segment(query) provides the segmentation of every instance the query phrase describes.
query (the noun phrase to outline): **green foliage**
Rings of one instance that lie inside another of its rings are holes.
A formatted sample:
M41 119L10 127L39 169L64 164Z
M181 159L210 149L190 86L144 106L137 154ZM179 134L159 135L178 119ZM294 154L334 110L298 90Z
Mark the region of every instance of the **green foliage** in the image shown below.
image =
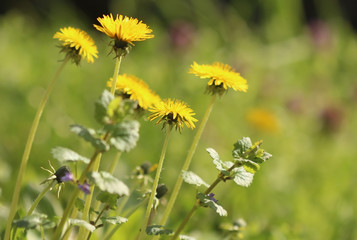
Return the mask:
M128 195L129 195L129 190L127 186L121 181L116 178L109 173L107 172L101 171L99 172L91 172L89 175L90 180L101 190L107 192L111 194L118 194L119 196Z
M114 97L108 90L104 90L100 97L95 103L95 118L98 122L102 124L106 124L109 123L110 119L107 114L108 104L109 106L110 102L114 99Z
M206 187L208 187L210 186L197 175L191 171L184 171L183 169L182 173L182 177L185 182L192 185L197 185L195 186L200 187L202 185Z
M146 233L149 235L170 235L174 232L172 230L168 229L167 230L164 226L160 225L151 225L146 228Z
M75 207L79 210L77 211L81 211L79 212L83 211L84 207L84 201L82 199L78 198L77 198L75 202Z
M97 196L96 199L104 204L105 204L111 209L116 209L118 198L119 200L119 195L117 194L112 194L108 192L101 191Z
M207 152L209 153L213 160L213 162L217 170L221 172L224 176L230 176L231 173L228 171L234 164L233 162L227 161L223 162L219 157L218 153L212 148L206 148Z
M128 220L129 219L122 217L118 216L115 216L111 217L101 217L101 219L103 223L107 223L115 225L120 225L127 222Z
M252 183L254 174L245 170L245 167L237 167L232 170L232 173L233 181L237 184L241 186L247 187Z
M91 232L92 232L97 228L88 222L84 220L80 219L69 219L69 224L72 225L83 227L85 228Z
M139 138L139 129L140 125L138 121L134 120L129 120L131 121L126 121L122 122L112 125L107 125L105 128L111 132L110 144L114 146L117 150L123 152L127 152L134 148Z
M179 235L179 239L182 240L196 240L196 238L190 236L184 235Z
M227 216L227 211L221 206L211 199L209 196L202 193L197 193L197 197L200 201L201 206L210 208L212 209L221 216Z
M73 132L84 139L86 141L91 143L93 147L102 152L107 151L108 151L110 147L109 146L105 141L99 138L95 137L96 132L95 131L95 130L88 128L84 128L86 127L76 124L72 125L71 126L71 131Z
M24 218L16 220L14 220L13 225L19 228L31 229L36 227L39 226L43 227L45 229L49 229L55 227L56 223L48 218L47 215L38 213L33 213L32 215L24 217Z
M52 157L56 159L63 164L67 162L75 162L80 161L86 164L88 164L90 160L88 158L84 157L73 151L67 148L61 147L56 147L51 150Z

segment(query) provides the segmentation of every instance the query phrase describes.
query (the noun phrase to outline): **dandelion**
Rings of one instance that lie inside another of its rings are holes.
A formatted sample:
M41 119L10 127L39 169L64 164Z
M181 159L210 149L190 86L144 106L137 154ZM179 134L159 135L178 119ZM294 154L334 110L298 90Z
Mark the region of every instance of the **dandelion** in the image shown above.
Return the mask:
M93 24L97 30L102 32L114 40L113 49L116 52L117 56L128 53L130 46L133 46L135 41L143 41L154 37L154 35L150 34L152 31L147 25L135 18L125 16L117 14L115 20L112 14L108 15L104 15L102 18L97 18L100 25Z
M194 129L195 127L194 121L195 122L199 121L193 117L195 114L191 108L185 103L178 100L166 99L156 103L153 107L148 110L153 113L149 117L150 122L155 119L159 118L156 124L163 122L163 128L166 124L175 126L176 130L182 131L184 124L189 128Z
M248 111L246 115L246 120L250 125L256 129L266 132L273 133L275 133L279 131L279 126L278 121L275 115L267 110L259 108L255 108Z
M139 107L145 110L152 106L157 102L161 101L160 97L156 93L151 90L145 82L135 76L123 74L118 76L118 80L115 89L122 97L131 99L138 102ZM112 77L107 83L107 87L112 87L113 82Z
M220 96L227 92L228 88L232 88L235 91L239 91L246 92L248 88L247 81L238 73L233 70L229 65L217 62L211 65L205 65L207 64L200 65L195 62L192 63L189 73L195 74L201 78L208 78L210 79L208 83L206 91L212 94L219 94Z
M61 52L65 52L68 57L75 63L78 65L82 59L86 59L88 63L93 63L95 58L97 58L98 51L96 46L92 38L84 31L80 29L71 27L60 28L60 32L56 32L53 38L59 39L62 43L61 48Z

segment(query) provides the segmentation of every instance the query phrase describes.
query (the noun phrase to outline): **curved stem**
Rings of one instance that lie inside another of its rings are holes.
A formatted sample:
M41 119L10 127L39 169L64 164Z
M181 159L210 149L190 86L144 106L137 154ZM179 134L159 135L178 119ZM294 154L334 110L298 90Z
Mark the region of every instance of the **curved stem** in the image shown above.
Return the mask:
M60 238L63 228L74 205L75 201L77 198L80 192L80 189L76 187L70 199L67 203L67 205L63 213L60 223L59 223L53 236L52 237L53 240L56 240ZM97 157L100 153L99 151L95 151L95 152L92 157L90 162L82 173L81 178L80 176L79 183L82 184L83 184L84 181L88 172L92 169L93 165L94 164Z
M27 141L25 147L20 166L12 199L11 205L4 238L6 240L10 239L10 234L12 222L16 212L23 178L27 164L32 146L34 138L36 134L39 123L40 120L48 99L60 74L65 66L69 59L67 56L60 66L51 82L49 84L42 99L38 108L30 130Z
M175 232L174 236L170 239L174 240L177 239L178 236L190 219L195 211L197 210L199 206L199 202L198 202L199 200L198 199L195 203L195 204L190 211L186 216L178 228Z
M122 152L118 151L113 161L112 161L108 171L110 174L113 174L114 171L121 156Z
M156 174L153 185L149 200L145 214L143 224L140 231L138 239L142 239L144 234L145 234L145 230L149 220L150 214L154 200L156 193L156 191L158 184L165 156L168 144L169 137L172 129L172 125L170 125L166 134L161 154L156 172Z
M112 84L111 89L111 93L114 95L116 87L116 83L118 78L119 72L121 61L123 56L121 54L118 58L117 56L116 63L114 71Z
M53 187L54 183L55 183L57 182L53 181L51 183L47 185L47 187L42 190L42 191L35 200L30 208L27 213L27 216L31 215L34 210L37 206L40 201L47 192Z
M193 141L187 156L175 185L169 200L166 208L163 214L163 216L161 220L160 225L165 225L174 205L175 202L183 181L182 175L181 174L182 170L187 171L190 165L193 156L197 147L199 141L207 122L213 107L214 103L216 99L216 95L213 95L206 111L203 117L200 125L193 140Z
M94 186L93 184L90 188L90 192L86 197L86 198L83 211L82 214L82 220L88 221L89 219L89 213L92 200L94 191ZM88 234L88 230L86 228L82 227L80 227L79 234L78 233L79 238L77 239L86 239L86 235ZM95 160L95 162L92 171L96 172L97 171L98 171L102 154L98 154Z

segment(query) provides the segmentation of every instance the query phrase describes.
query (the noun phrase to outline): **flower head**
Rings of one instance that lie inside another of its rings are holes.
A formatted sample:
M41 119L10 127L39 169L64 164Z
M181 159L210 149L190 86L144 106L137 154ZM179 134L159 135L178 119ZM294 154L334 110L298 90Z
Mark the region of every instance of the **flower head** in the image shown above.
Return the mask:
M154 37L154 35L150 34L152 31L147 25L135 18L125 16L117 14L115 20L112 14L108 15L105 15L101 18L96 18L101 25L93 25L96 29L104 33L111 38L114 39L114 43L113 48L117 55L118 56L126 53L129 51L130 45L134 45L133 42L138 41L143 41Z
M153 113L149 117L150 122L155 119L159 118L156 124L161 124L159 123L164 122L163 128L167 124L176 126L176 130L181 131L185 123L188 128L194 129L195 127L194 123L198 120L193 117L195 114L192 109L187 106L184 102L178 100L166 99L165 100L155 103L155 105L148 110Z
M272 133L277 133L279 130L279 124L277 119L275 115L267 110L259 108L255 108L250 110L249 111L246 115L246 119L249 124L253 127L261 131Z
M62 43L61 47L61 51L66 53L70 57L74 63L79 64L81 59L86 59L90 63L94 62L94 57L97 58L97 52L98 54L97 48L92 38L84 31L77 28L70 27L60 28L60 32L56 32L53 38L59 39Z
M78 188L83 192L85 193L83 194L90 194L90 187L88 183L86 182L82 183L84 184L78 184Z
M118 76L118 80L116 84L116 89L120 94L121 95L134 101L137 101L139 106L143 109L146 110L150 107L155 103L161 100L159 96L151 90L145 82L135 76L123 74ZM107 82L107 86L110 87L112 86L112 79L111 79Z
M236 91L241 91L246 92L248 88L247 81L231 68L229 65L221 63L215 63L211 65L205 65L207 64L200 65L195 62L192 63L189 73L195 74L201 78L209 78L210 80L207 87L207 92L213 94L217 94L222 95L230 88Z
M208 196L210 200L216 203L218 202L218 200L214 198L215 193L214 195L214 193L209 193Z

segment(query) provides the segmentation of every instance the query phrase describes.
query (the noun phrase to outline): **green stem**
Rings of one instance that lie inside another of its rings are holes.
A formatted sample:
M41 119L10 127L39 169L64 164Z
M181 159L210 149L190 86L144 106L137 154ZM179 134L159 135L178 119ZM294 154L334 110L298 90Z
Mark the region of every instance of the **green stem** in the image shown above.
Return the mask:
M108 209L108 205L104 205L103 209L101 211L98 215L96 219L93 224L95 227L97 223L104 212L104 211ZM89 240L92 234L92 232L89 232L89 234L85 234L89 236L85 239Z
M123 217L128 218L137 210L137 209L145 203L147 202L147 199L145 199L134 207ZM116 232L121 226L122 225L118 225L116 226L111 230L109 234L107 234L104 238L104 240L110 240Z
M121 61L123 56L121 54L120 56L116 58L116 63L114 71L112 84L111 89L111 93L114 95L116 87L116 83L118 78L119 72Z
M53 187L54 183L56 183L54 179L50 184L47 185L47 187L45 187L35 200L30 208L27 213L27 216L31 215L34 210L37 206L40 201L47 192L48 191Z
M67 205L63 213L60 223L59 223L53 236L52 235L52 240L56 240L60 238L63 228L74 205L75 201L80 193L80 189L76 187L70 199L67 203ZM87 174L92 168L98 155L100 154L100 152L96 150L92 157L90 162L87 166L82 173L80 180L79 178L79 184L83 184Z
M67 56L60 66L51 82L49 84L42 99L38 108L30 130L25 147L20 166L13 195L8 219L4 239L9 240L10 239L10 235L12 223L14 217L17 209L20 192L23 178L31 150L34 138L36 134L39 123L40 120L48 99L50 95L59 76L67 62L68 62L69 58Z
M83 211L82 214L82 220L88 221L89 219L89 213L92 200L94 191L94 186L93 184L90 188L90 192L86 197L86 198ZM86 235L88 234L88 230L86 228L82 227L80 227L79 234L78 233L79 238L77 239L86 239ZM102 154L98 154L96 160L95 158L95 163L92 170L93 171L95 172L98 171Z
M118 151L113 161L112 161L108 171L110 174L113 174L114 171L121 156L122 152Z
M195 211L197 210L200 205L199 204L199 200L196 200L195 204L194 205L190 211L186 216L178 228L175 232L174 236L170 239L174 240L177 239L178 236L190 219Z
M186 171L188 170L193 156L197 147L198 143L200 139L207 122L213 107L214 103L216 99L216 95L213 95L211 99L207 109L202 119L200 126L199 126L187 156L179 175L166 208L163 214L163 216L161 220L160 225L165 225L170 214L172 210L178 194L180 190L183 180L181 173L182 171Z
M154 200L156 193L156 191L158 184L165 156L168 144L170 133L172 129L172 125L169 126L164 142L161 154L156 172L156 174L153 185L149 200L145 214L143 223L139 234L139 238L137 239L142 239L145 233L145 230L147 226L149 220L150 214Z
M70 236L71 230L73 227L73 225L69 225L62 238L62 240L68 240L68 239ZM75 218L77 217L78 212L78 208L74 208L74 209L71 214L70 218L74 219Z

